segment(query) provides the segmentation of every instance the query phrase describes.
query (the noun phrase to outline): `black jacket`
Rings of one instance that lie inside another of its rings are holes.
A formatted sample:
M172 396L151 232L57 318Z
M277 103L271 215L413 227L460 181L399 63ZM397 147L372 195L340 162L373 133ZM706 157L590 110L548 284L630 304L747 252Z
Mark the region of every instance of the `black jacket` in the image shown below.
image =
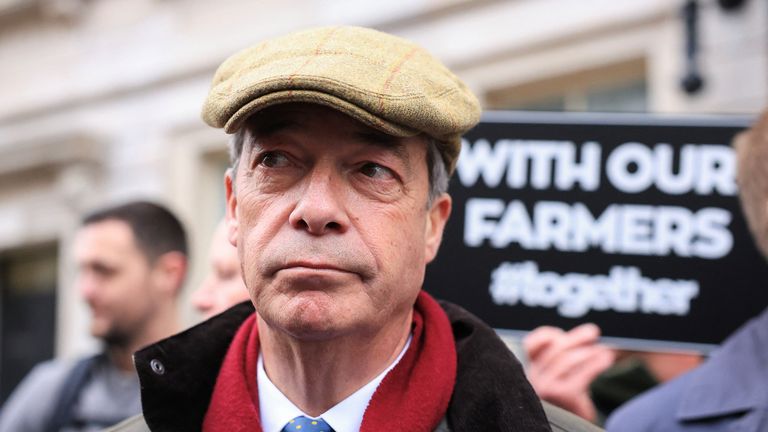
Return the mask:
M213 318L172 337L159 342L136 353L134 359L141 383L144 421L139 418L126 422L126 427L113 430L145 430L144 422L155 432L200 430L218 374L221 363L237 330L245 319L254 312L250 302L245 302ZM445 302L440 303L450 319L455 339L458 359L456 384L442 428L452 431L516 431L527 432L550 431L550 426L538 398L526 379L520 364L493 330L462 308ZM562 419L552 423L556 430L598 430L570 415L557 413ZM578 425L584 423L585 428L562 428L562 423Z

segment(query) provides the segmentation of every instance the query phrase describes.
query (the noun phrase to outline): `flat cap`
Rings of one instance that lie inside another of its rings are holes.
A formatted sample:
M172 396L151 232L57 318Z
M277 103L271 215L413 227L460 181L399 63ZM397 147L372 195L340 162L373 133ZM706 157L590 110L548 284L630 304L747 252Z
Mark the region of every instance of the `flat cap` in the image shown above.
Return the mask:
M235 133L249 116L264 108L281 103L298 102L322 104L342 112L374 128L393 136L404 137L426 134L436 140L449 172L453 172L460 149L460 136L479 122L480 107L476 98L462 82L438 60L421 47L407 40L371 29L341 26L310 29L269 40L236 53L218 68L202 112L203 120L212 127L223 128L228 133Z

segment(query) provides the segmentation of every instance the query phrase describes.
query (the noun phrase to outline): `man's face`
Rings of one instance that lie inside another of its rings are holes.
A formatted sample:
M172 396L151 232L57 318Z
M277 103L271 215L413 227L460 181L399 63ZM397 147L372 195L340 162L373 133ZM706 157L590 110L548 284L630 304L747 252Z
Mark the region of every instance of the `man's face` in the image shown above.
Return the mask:
M74 255L79 270L76 284L80 293L89 306L92 314L91 321L91 332L93 336L104 340L107 344L121 346L128 344L142 329L156 310L151 267L147 259L137 247L131 228L124 222L116 220L107 220L85 225L77 234L74 245Z
M450 209L450 198L443 194L427 209L429 181L426 160L427 144L423 137L397 138L382 134L332 109L308 104L288 104L264 110L252 121L238 168L235 185L228 184L228 215L231 241L238 246L246 286L261 318L270 326L297 338L319 340L352 333L373 334L387 325L401 325L408 319L423 281L425 266L435 256Z
M240 264L236 248L229 242L225 224L219 224L212 238L209 254L210 269L208 274L198 290L192 295L192 301L195 307L204 317L208 318L221 312L236 304L248 299L248 292L242 279Z

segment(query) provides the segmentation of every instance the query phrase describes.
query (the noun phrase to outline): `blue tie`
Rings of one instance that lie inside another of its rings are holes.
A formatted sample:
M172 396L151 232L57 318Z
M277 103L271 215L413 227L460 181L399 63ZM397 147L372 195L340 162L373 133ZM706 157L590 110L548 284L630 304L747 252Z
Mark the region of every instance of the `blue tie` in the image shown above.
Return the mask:
M298 416L289 422L282 430L282 432L335 432L323 419L313 419L303 416Z

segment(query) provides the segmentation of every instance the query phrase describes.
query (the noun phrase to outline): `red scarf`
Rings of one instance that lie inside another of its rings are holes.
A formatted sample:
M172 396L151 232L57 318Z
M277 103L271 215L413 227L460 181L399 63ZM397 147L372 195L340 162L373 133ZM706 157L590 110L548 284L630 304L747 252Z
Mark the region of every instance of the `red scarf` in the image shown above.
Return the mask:
M370 432L386 430L398 431L429 432L434 430L446 413L456 379L456 353L451 326L445 313L433 298L423 291L419 294L414 308L412 338L409 348L400 361L384 378L373 395L363 417L361 432ZM243 322L232 342L222 364L203 425L203 432L261 432L256 372L259 344L255 313Z

